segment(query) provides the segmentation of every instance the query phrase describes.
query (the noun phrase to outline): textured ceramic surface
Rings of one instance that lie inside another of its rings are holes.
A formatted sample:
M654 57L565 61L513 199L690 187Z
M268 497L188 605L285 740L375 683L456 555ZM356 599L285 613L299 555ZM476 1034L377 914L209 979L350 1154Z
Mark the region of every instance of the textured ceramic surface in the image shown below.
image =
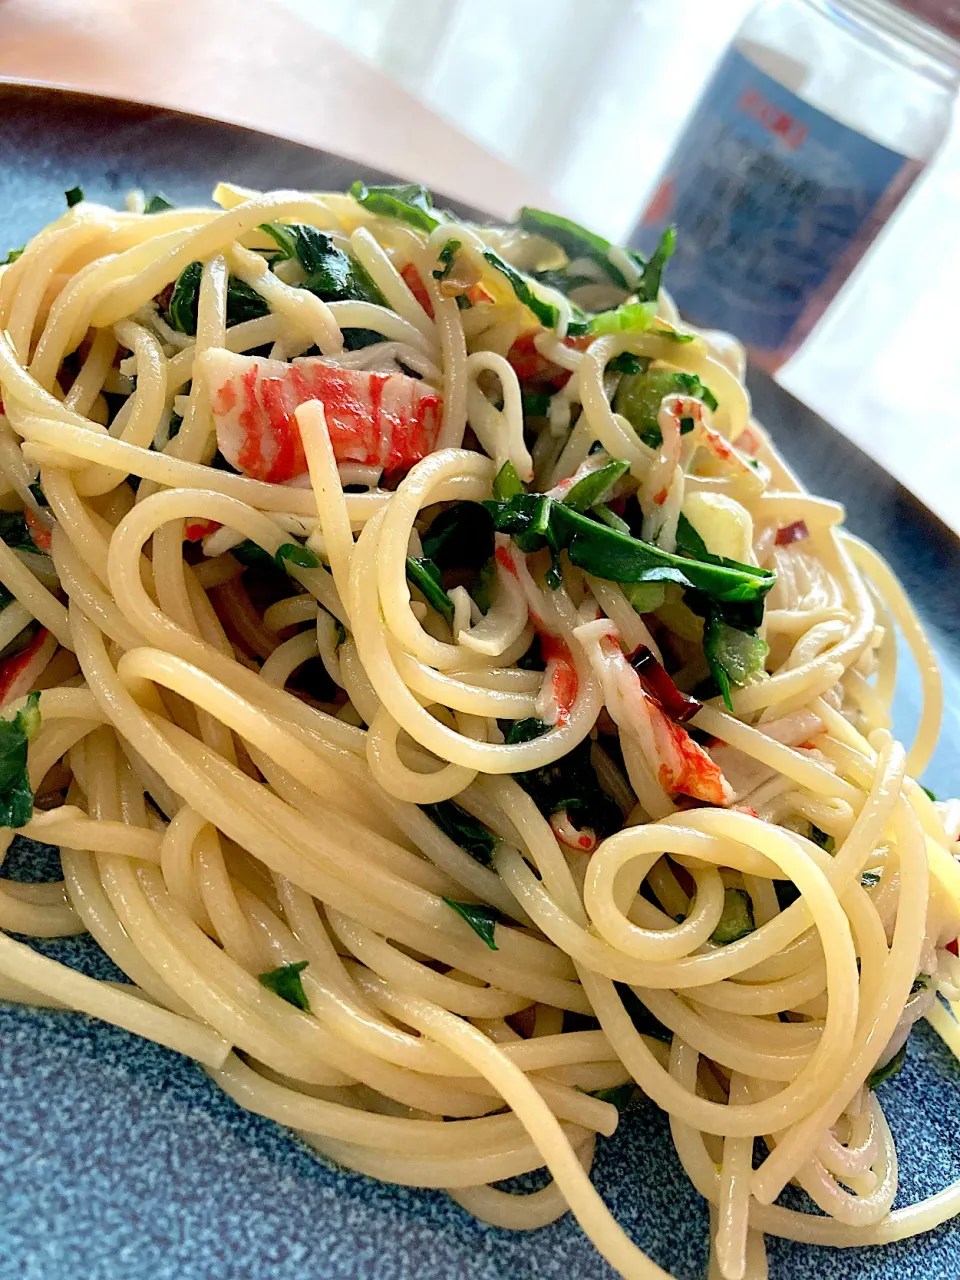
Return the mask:
M287 1131L242 1110L220 1093L198 1065L81 1015L0 1006L0 1280L553 1280L603 1280L612 1275L569 1218L529 1236L483 1227L438 1193L388 1187L321 1162ZM62 209L62 190L80 182L90 197L117 203L131 186L163 191L176 201L205 199L217 176L257 186L344 186L364 169L343 160L234 128L145 108L15 86L0 86L0 247L16 245ZM960 604L946 585L960 581L960 547L950 535L868 458L763 377L752 386L759 414L810 487L847 503L851 526L888 555L921 608L945 665L951 715L927 781L938 790L957 790L960 773ZM595 1183L629 1233L679 1280L697 1280L705 1274L707 1215L674 1156L665 1117L643 1100L627 1111L614 1138L598 1144ZM960 1068L923 1027L912 1037L904 1071L882 1088L900 1150L901 1205L960 1178ZM925 1238L881 1249L831 1251L771 1243L771 1280L956 1280L960 1273L960 1226L947 1225ZM0 874L17 879L59 878L56 851L16 845ZM81 939L41 944L44 951L99 977L120 976L93 943ZM897 708L902 732L915 716L916 681L907 664Z

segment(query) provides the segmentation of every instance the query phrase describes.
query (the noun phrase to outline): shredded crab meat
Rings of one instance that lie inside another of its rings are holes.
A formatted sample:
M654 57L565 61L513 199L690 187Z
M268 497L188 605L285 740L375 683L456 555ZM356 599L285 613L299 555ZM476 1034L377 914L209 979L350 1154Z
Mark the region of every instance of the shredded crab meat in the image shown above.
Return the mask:
M526 599L530 620L539 636L541 652L546 664L542 685L536 704L538 717L546 724L563 726L567 724L579 691L579 678L569 645L557 627L547 620L545 615L554 611L531 575L524 554L505 543L500 543L495 550L496 563L519 582Z
M595 831L588 827L577 828L571 821L565 808L554 813L550 818L550 825L559 842L569 848L582 853L592 853L597 848L599 841Z
M0 706L4 706L27 694L58 648L56 638L45 629L40 627L25 648L0 665Z
M297 358L291 363L236 354L216 348L202 355L199 368L208 388L219 448L228 462L248 477L275 483L308 483L306 458L293 413L298 406L312 400L322 401L336 461L376 467L389 471L406 470L435 449L441 419L442 399L431 385L403 374L344 369L318 357Z
M577 635L586 645L588 656L603 686L607 710L622 731L637 742L645 762L665 793L671 796L681 794L718 806L729 806L736 796L718 765L682 726L669 719L658 702L646 693L638 676L623 653L616 628L605 619L578 629Z
M27 528L32 541L38 550L43 553L48 553L51 548L52 528L29 507L25 507L24 516Z

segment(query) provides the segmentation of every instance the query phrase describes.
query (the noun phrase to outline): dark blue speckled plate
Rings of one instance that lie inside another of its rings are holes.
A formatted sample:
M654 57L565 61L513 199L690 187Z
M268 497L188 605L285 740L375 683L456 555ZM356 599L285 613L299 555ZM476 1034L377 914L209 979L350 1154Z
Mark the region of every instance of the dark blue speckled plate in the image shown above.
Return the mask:
M505 1280L603 1280L612 1275L569 1218L530 1236L481 1226L441 1194L388 1187L323 1163L282 1127L243 1111L220 1093L196 1064L81 1015L0 1006L0 1280ZM254 186L345 187L355 176L377 176L347 161L229 126L138 106L20 85L0 85L0 202L4 247L17 245L62 210L62 190L80 183L90 197L118 204L131 187L163 191L176 201L206 200L215 178L226 177ZM925 780L938 791L956 793L960 779L960 640L960 544L871 460L762 376L752 386L759 415L811 489L846 502L852 527L888 555L920 609L943 659L950 708L942 744ZM616 1137L599 1144L595 1183L629 1233L664 1267L681 1280L705 1276L707 1213L677 1163L663 1114L644 1100L625 1113ZM924 1026L912 1037L906 1066L881 1094L898 1142L904 1205L960 1177L960 1068ZM924 1238L881 1249L831 1251L771 1242L772 1280L956 1280L960 1274L960 1227L949 1224ZM44 950L99 977L119 976L95 945L81 939L42 945ZM56 852L16 847L0 873L13 878L58 878ZM899 731L908 734L916 712L916 678L906 669L897 710Z

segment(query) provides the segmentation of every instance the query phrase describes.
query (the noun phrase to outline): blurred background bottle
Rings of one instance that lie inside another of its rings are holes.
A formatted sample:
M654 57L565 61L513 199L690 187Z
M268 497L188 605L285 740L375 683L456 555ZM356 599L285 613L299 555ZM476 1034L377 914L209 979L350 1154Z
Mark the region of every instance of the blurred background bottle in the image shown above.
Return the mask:
M947 135L960 78L960 0L765 0L749 13L684 130L630 243L649 252L666 226L676 225L680 234L667 282L683 316L696 325L729 330L746 344L754 361L773 372L796 351Z

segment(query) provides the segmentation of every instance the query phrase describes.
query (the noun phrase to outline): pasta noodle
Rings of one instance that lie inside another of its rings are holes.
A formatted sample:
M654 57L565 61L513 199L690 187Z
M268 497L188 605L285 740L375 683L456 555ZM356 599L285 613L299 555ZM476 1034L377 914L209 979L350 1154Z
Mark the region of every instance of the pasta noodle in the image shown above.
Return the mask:
M2 884L0 998L83 1011L194 1057L239 1104L297 1130L321 1154L372 1178L445 1189L470 1212L508 1230L536 1229L571 1211L604 1258L624 1277L663 1276L616 1222L588 1178L598 1135L608 1136L637 1086L667 1112L680 1161L711 1209L711 1274L730 1280L766 1274L765 1234L841 1247L903 1239L960 1213L960 1183L896 1212L897 1157L876 1084L898 1066L913 1023L925 1016L959 1056L960 820L956 801L932 801L916 781L936 745L943 699L934 654L890 569L842 527L842 508L804 493L755 420L729 346L682 325L659 282L669 244L649 263L549 214L524 209L517 229L467 226L436 210L423 189L355 187L350 196L217 188L221 209L114 211L80 201L0 269L0 585L0 805L2 861L15 833L61 846L62 884ZM89 932L131 984L96 983L7 935L51 937ZM889 733L898 628L921 671L924 709L908 751ZM545 1166L552 1181L520 1196L492 1184ZM823 1216L777 1204L788 1182L804 1188Z

